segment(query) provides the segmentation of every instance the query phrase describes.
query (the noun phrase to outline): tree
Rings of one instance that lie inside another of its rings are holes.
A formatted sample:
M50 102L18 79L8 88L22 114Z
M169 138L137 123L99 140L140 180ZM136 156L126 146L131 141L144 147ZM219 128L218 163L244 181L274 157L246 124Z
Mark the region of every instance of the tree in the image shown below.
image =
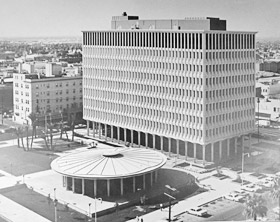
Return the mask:
M266 216L268 210L266 206L265 205L265 201L263 197L260 195L254 194L252 195L247 197L245 202L245 206L244 213L246 217L251 217L255 220L257 220L257 216L261 216L262 217Z
M51 124L48 125L48 128L50 132L50 149L53 150L54 150L53 143L53 130L55 127L55 125L51 123Z
M280 178L278 177L279 178L275 178L274 183L274 184L271 191L271 195L273 199L278 199L279 210L278 215L279 213L279 221L280 219Z
M77 112L73 113L71 117L71 121L72 135L72 141L74 141L74 137L75 131L74 133L75 128L76 118L76 113Z
M29 126L27 125L25 126L26 136L26 149L28 152L29 148L29 134L28 136Z
M21 134L20 129L21 131L20 127L17 127L16 131L17 139L18 148L20 148L20 136Z
M20 130L19 129L19 133L21 140L22 146L24 150L25 152L26 150L24 144L23 138L23 134L24 130L23 128L19 128Z
M36 139L36 132L37 120L37 116L36 114L32 112L33 113L28 114L30 115L28 116L32 123L32 135L30 147L32 149L33 140L34 136Z

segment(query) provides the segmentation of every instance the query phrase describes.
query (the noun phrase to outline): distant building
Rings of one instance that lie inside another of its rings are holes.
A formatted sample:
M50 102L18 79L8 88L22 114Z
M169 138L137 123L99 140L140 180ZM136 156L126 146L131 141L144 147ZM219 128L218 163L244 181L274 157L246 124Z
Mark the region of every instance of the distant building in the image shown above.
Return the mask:
M260 71L265 71L269 72L280 73L280 60L267 60L262 63L260 63Z
M256 88L261 88L261 94L265 97L267 98L272 95L279 94L280 94L280 76L275 76L277 77L272 77L262 78L258 79L257 83L256 84Z
M15 74L14 73L13 82L14 116L14 121L21 123L25 123L32 124L28 117L31 112L35 113L40 121L44 122L46 116L54 121L62 119L61 118L62 113L69 115L72 113L77 113L80 118L82 117L82 76L78 75L71 77L54 77L42 78L37 74L25 74L19 73Z
M255 127L255 33L226 31L226 21L215 18L194 18L178 20L139 20L138 16L117 16L112 19L111 30L103 31L83 31L83 59L84 119L96 125L104 136L113 138L134 144L145 146L195 159L214 162L222 161L242 150L245 138L249 138Z
M15 57L15 52L7 51L5 52L0 52L0 60L13 60Z
M51 63L46 63L45 66L45 75L48 77L57 76L62 74L62 66L61 64Z

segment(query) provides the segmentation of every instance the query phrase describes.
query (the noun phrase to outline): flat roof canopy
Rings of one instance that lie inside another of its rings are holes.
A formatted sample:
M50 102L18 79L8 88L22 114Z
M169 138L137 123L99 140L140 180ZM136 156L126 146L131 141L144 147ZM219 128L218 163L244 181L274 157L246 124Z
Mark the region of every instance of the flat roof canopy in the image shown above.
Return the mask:
M165 155L157 151L152 150L148 149L138 148L130 148L123 147L119 148L104 148L90 149L83 151L63 156L56 159L51 163L51 168L55 171L61 174L68 176L77 178L92 179L115 179L131 177L145 174L154 171L161 167L166 163L167 159Z

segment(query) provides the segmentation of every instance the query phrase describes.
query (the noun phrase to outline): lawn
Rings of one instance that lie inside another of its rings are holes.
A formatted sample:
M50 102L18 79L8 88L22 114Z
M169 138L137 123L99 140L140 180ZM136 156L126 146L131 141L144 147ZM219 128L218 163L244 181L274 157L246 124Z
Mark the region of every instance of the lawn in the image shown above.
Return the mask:
M53 160L55 156L37 152L31 151L25 152L22 148L18 148L15 144L15 146L0 148L0 169L11 174L18 176L33 173L50 169L50 164L52 160Z
M4 196L32 211L48 219L49 220L54 221L54 214L55 210L54 206L53 201L42 195L37 193L23 185L18 185L13 187L7 188L0 190L0 193ZM64 204L58 203L57 208L58 222L68 222L87 221L87 216L71 209L72 208L66 208Z

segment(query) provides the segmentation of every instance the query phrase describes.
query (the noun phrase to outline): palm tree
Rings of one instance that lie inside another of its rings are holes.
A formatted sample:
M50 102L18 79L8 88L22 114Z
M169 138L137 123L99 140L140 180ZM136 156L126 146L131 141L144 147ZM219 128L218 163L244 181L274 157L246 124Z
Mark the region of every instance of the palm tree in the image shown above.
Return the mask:
M278 177L279 178L275 178L274 183L274 184L271 191L271 195L273 198L274 199L278 199L279 210L278 214L279 212L279 221L280 219L280 178Z
M36 131L37 119L37 115L33 112L28 115L30 116L28 116L32 123L32 135L30 148L32 149L33 140L34 136L36 139Z
M264 198L260 195L253 194L253 195L247 197L246 201L245 202L245 206L244 213L246 216L247 217L251 217L255 220L257 220L257 216L261 216L262 217L266 216L268 210L266 206L265 207L265 202Z

